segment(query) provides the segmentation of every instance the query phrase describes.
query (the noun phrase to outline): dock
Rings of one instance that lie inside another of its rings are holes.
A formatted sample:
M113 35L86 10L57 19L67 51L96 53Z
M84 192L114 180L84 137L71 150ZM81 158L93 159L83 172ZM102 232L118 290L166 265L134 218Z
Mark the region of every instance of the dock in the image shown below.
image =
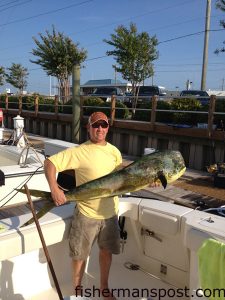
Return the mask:
M134 195L154 198L163 201L167 201L195 209L203 209L221 207L219 206L225 205L225 189L215 187L214 184L212 175L211 175L206 172L198 171L187 169L184 175L182 176L176 181L168 185L165 190L162 186L156 187L149 187L135 193Z

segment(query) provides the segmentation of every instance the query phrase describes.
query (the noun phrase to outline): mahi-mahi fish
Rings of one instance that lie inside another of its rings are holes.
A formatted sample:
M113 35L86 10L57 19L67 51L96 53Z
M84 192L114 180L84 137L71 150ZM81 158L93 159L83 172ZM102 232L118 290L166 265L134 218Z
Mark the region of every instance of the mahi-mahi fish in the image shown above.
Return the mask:
M94 180L90 181L72 189L65 193L67 201L93 200L99 198L103 198L111 196L117 196L142 189L157 182L161 182L162 186L166 189L167 184L176 180L183 175L186 169L183 157L179 151L166 150L164 151L154 151L156 152L144 156L130 164L124 168ZM51 193L45 191L30 189L29 191L31 196L40 197L46 199L51 199ZM55 206L54 202L51 200L38 212L37 217L39 218ZM22 226L29 225L34 222L32 218ZM18 191L26 193L24 189Z

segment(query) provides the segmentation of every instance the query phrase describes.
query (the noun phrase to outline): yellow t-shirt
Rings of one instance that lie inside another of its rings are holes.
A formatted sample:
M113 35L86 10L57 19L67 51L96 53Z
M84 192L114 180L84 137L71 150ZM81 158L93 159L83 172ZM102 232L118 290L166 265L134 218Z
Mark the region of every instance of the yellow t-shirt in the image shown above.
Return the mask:
M69 169L75 169L76 181L77 186L108 174L112 172L122 163L122 159L120 151L114 146L109 143L103 146L95 144L90 141L88 141L76 147L69 148L54 155L48 158L56 167L57 173ZM109 197L107 198L101 198L93 200L86 199L85 201L77 201L77 206L81 213L88 217L99 219L107 219L118 213L118 197Z

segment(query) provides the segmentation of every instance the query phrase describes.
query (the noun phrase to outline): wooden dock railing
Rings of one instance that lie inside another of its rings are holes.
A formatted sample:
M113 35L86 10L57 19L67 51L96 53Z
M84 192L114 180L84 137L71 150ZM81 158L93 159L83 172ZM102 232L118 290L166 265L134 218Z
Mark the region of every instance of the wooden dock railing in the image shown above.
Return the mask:
M204 112L207 117L207 122L208 134L211 138L214 122L214 117L216 112L215 111L216 96L212 95L209 99L209 108L208 112ZM149 116L149 121L147 121L151 124L152 128L156 122L156 116L158 111L157 109L158 97L154 95L151 99L152 106L151 109L149 108L150 113ZM5 101L5 109L3 106L3 111L7 112L11 109L9 104L18 104L18 114L21 114L27 112L27 109L23 109L23 102L22 104L23 97L21 96L18 97L18 102L9 102L9 98L6 94ZM52 99L54 99L53 104L45 104L49 106L51 105L53 106L52 113L57 117L60 113L60 106L65 106L59 99L57 95ZM115 120L116 110L116 97L114 94L111 98L110 114L110 125L112 126ZM43 104L39 104L39 97L40 96L36 95L34 101L34 110L33 108L34 116L36 119L43 110L39 109L40 105L45 105ZM171 113L194 113L192 114L204 113L197 111L164 110L161 109L160 111ZM81 105L81 119L83 119L83 108L86 106ZM86 96L81 96L81 103L83 103ZM138 108L135 109L138 111ZM223 114L225 115L225 111ZM1 108L1 103L0 106Z
M162 110L157 110L157 97L152 97L152 108L147 110L150 119L147 122L128 119L120 119L115 117L117 108L116 105L116 98L114 95L109 107L106 108L110 110L110 128L108 138L109 141L120 149L122 153L131 156L139 156L143 154L145 148L153 148L161 150L166 149L171 149L180 150L185 160L186 166L194 169L201 170L211 163L216 162L225 162L225 130L214 130L215 107L216 97L210 96L209 110L204 112L208 121L205 128L190 127L190 128L171 126L169 124L156 122L157 113ZM71 142L72 140L72 114L66 114L60 113L60 107L61 103L56 96L52 102L52 112L43 111L43 104L38 102L40 97L36 96L32 105L32 110L25 110L22 101L11 109L7 96L3 107L4 121L4 127L13 128L13 118L19 114L25 119L25 132L41 135L41 136L56 139L60 139ZM85 106L81 105L81 122L80 126L81 136L80 142L86 141L87 137L86 126L88 116L82 114ZM186 111L175 111L170 110L169 113L186 113ZM188 113L204 113L198 111ZM81 101L85 98L82 96Z

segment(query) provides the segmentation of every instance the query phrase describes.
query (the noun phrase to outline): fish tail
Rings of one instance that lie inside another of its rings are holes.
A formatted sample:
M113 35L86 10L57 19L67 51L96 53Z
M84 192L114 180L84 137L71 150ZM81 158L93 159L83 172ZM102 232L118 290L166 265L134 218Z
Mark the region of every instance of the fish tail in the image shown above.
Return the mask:
M51 193L46 191L39 190L33 189L29 189L29 192L31 196L38 197L46 199L50 199L51 197ZM18 192L22 192L20 193L26 194L26 193L25 189L14 189Z
M44 205L36 215L37 217L37 219L39 219L47 213L54 207L55 207L55 206L54 202L50 201ZM30 219L21 226L22 227L24 227L30 225L34 222L34 218L33 217Z

